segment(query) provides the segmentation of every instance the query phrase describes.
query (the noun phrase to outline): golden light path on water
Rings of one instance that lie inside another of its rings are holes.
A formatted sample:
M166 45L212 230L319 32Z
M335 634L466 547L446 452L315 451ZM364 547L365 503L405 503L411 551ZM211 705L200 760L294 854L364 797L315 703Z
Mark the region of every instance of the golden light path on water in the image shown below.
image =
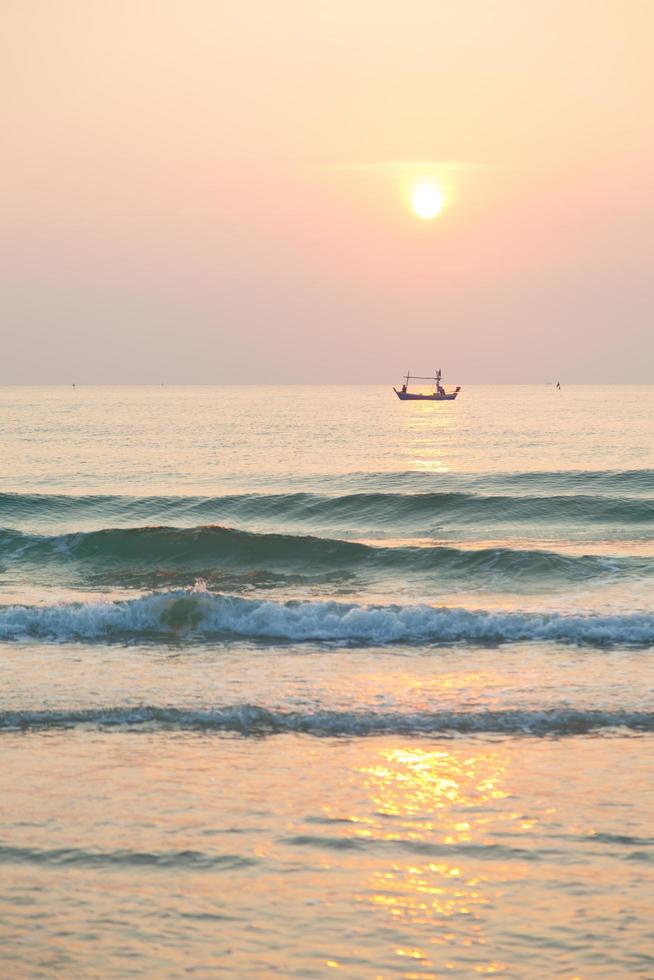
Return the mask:
M435 842L447 846L469 843L482 843L488 838L484 831L491 819L484 810L494 801L506 799L509 794L503 787L507 763L505 753L491 748L463 754L441 749L433 750L415 746L382 748L376 764L363 768L364 785L376 809L368 828L357 830L357 835L378 840L413 842L417 857L409 863L395 862L391 869L376 870L371 874L365 896L361 898L396 922L401 921L410 927L439 925L444 933L431 937L428 945L395 948L395 955L420 962L422 977L429 976L423 968L431 966L429 946L446 944L454 939L446 921L463 915L474 922L464 945L484 945L483 931L479 923L478 909L492 901L479 887L488 884L488 876L466 870L465 860L420 860L421 845L433 846ZM490 962L477 972L492 973L503 968L503 964ZM520 817L517 813L505 813L502 819L512 822ZM388 830L388 818L394 818L392 829Z
M456 403L417 402L410 404L410 409L402 421L405 435L403 443L407 469L420 472L447 473L454 467L449 454L449 448L457 428L460 428L460 422L456 414ZM429 388L424 386L416 389L429 392Z

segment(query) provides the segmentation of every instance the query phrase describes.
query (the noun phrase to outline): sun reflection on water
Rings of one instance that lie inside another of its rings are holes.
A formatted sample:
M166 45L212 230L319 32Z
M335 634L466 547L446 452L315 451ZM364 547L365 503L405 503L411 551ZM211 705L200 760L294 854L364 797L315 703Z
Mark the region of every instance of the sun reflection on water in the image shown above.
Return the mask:
M407 469L425 472L446 473L452 470L451 448L452 430L456 428L457 418L452 412L450 403L420 402L409 402L402 406L406 413L402 423L405 435L403 443Z
M380 815L400 818L400 826L411 831L420 840L436 832L444 843L471 839L471 829L479 830L485 821L482 814L475 812L474 816L466 812L471 808L479 809L485 802L504 798L507 794L500 786L506 767L505 753L491 749L462 755L445 750L428 750L418 747L410 749L398 748L381 749L379 762L361 770L366 776L366 787ZM462 812L466 814L464 820L457 818Z
M501 898L506 872L495 861L489 864L488 873L479 870L479 858L484 847L496 840L498 823L510 822L512 832L521 830L520 815L501 805L511 796L504 785L509 758L504 748L489 746L472 751L386 746L379 749L373 762L356 770L364 779L363 786L373 805L373 818L355 827L353 836L401 844L392 861L380 862L369 872L366 887L357 898L373 910L386 915L396 930L426 926L428 931L411 934L424 939L424 948L419 944L409 947L397 944L396 956L419 961L421 972L414 975L425 977L438 948L459 949L485 947L483 909ZM474 967L478 973L501 973L506 966L490 957ZM457 925L465 921L465 931Z

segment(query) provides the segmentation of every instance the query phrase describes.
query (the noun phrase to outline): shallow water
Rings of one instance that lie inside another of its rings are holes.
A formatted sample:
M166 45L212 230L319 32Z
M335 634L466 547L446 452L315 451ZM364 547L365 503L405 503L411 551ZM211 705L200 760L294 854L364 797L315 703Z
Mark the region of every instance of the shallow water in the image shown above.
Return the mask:
M1 388L0 527L0 958L4 976L147 976L372 976L647 977L654 973L647 888L651 875L654 600L654 396L650 387L625 387L609 406L605 388L470 387L455 404L402 404L383 388Z
M1 905L7 967L19 974L150 975L321 976L340 968L343 976L466 976L496 972L511 976L649 976L652 826L637 816L651 798L632 804L633 788L651 785L647 738L520 739L432 741L398 737L337 740L295 735L233 739L193 732L101 732L79 729L67 733L6 735L1 785L22 817L0 844L4 884Z

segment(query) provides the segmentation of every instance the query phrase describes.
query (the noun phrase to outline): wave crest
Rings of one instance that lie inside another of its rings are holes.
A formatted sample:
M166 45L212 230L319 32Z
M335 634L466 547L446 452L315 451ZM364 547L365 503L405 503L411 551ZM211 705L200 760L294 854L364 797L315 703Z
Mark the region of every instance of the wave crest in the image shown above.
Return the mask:
M401 489L364 489L343 493L325 493L308 491L230 494L220 496L184 497L77 496L0 493L0 523L22 526L27 522L57 519L158 523L258 523L275 526L300 524L309 528L350 526L361 529L421 529L424 523L445 520L454 525L536 522L540 524L578 522L603 524L650 523L654 522L654 501L648 496L632 496L628 475L605 486L594 483L576 493L574 478L557 487L541 475L542 486L525 473L519 483L505 479L497 484L479 485L462 475L454 484L441 479L437 488L422 476L415 486Z
M113 528L47 537L8 530L0 531L0 545L5 561L36 563L76 561L92 572L100 573L108 568L118 569L117 581L131 569L140 568L150 571L161 563L206 575L209 562L241 570L266 569L274 571L320 575L334 571L429 576L468 583L473 575L477 582L508 582L549 579L572 582L602 577L654 575L654 562L651 558L635 556L571 555L541 549L496 547L466 548L438 545L388 546L311 536L275 533L258 533L214 525L190 528L164 527Z
M0 607L0 639L15 640L30 637L59 641L163 637L208 639L223 636L288 641L321 641L351 644L424 644L469 643L492 644L523 641L545 641L571 644L644 646L654 644L654 614L586 615L541 614L530 612L494 612L422 605L361 605L352 603L297 601L278 602L196 591L179 590L143 596L135 599L110 602L58 604L44 607L16 605Z

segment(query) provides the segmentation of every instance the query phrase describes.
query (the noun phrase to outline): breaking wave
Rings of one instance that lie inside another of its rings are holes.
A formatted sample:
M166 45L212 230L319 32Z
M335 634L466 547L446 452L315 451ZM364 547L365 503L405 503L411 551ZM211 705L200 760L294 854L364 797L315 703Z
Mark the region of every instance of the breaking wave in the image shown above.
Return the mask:
M567 615L555 613L472 611L460 608L419 605L367 605L329 601L296 601L278 602L196 591L180 590L151 594L130 600L58 604L49 606L8 605L0 608L0 639L15 640L29 637L62 641L167 637L205 639L229 636L266 640L335 642L365 645L384 644L434 645L456 643L498 644L522 641L549 641L557 643L602 646L645 646L654 644L654 613L614 615Z

